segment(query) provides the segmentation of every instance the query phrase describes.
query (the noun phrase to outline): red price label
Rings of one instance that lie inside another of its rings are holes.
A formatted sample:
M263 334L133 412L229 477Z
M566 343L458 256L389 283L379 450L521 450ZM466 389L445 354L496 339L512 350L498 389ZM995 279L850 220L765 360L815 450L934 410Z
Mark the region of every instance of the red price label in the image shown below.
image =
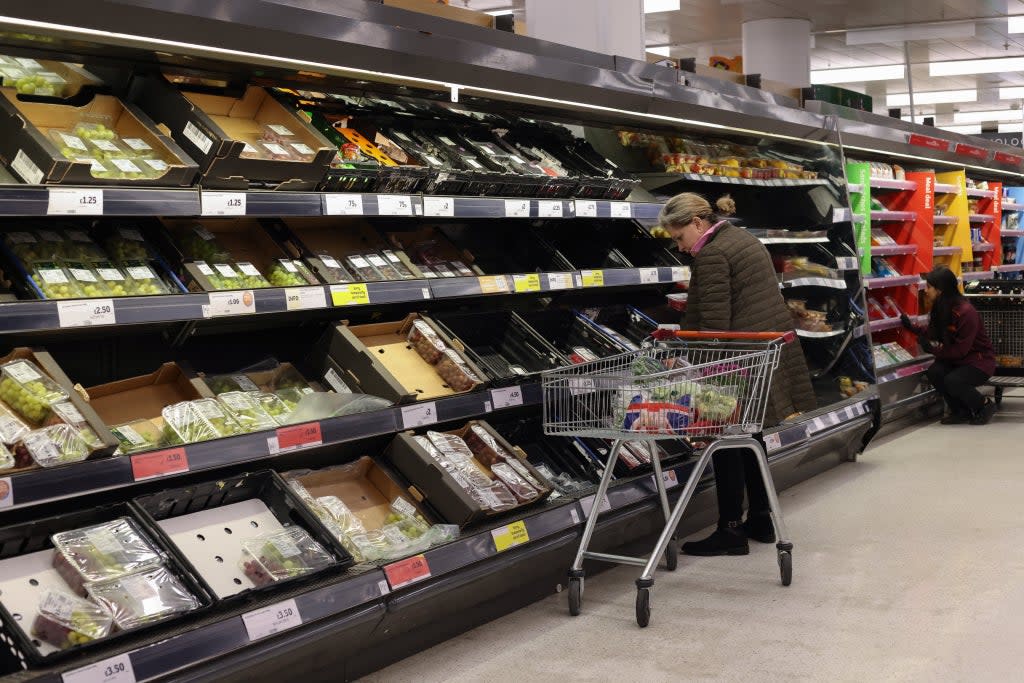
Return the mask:
M431 573L428 563L424 555L420 554L385 566L384 571L392 591L430 577Z
M987 159L988 155L988 150L978 147L961 143L957 143L954 149L954 152L959 155L968 156L983 160Z
M908 144L917 146L921 146L943 151L948 151L949 143L944 140L918 134L911 134L908 139Z
M1001 152L995 152L994 159L997 162L1004 164L1016 166L1020 166L1023 161L1024 163L1024 158L1017 156L1008 154Z
M313 446L322 444L322 438L320 422L313 422L298 425L280 428L276 431L279 450L286 450Z
M189 471L189 465L185 448L178 448L140 454L131 456L131 463L134 480L137 481Z

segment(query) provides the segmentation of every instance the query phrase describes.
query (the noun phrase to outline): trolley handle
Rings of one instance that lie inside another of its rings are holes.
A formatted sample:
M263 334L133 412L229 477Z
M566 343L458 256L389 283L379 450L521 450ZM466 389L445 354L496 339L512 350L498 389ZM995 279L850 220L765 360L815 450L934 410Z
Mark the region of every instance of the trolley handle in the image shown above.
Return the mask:
M671 339L719 341L779 341L783 343L790 343L796 339L796 333L792 331L771 331L761 332L727 331L696 331L661 329L656 329L651 334L652 338L659 341L663 341Z

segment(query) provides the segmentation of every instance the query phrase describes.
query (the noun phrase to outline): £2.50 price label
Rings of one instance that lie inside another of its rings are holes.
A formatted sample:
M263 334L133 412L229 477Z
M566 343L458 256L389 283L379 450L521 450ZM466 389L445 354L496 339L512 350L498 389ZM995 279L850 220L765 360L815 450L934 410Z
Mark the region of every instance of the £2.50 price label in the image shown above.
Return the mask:
M89 299L78 301L63 301L56 303L60 328L116 324L116 319L113 299Z
M294 599L289 599L264 608L251 611L241 615L250 641L255 641L295 627L302 624L302 618L298 607Z
M364 305L370 303L370 298L366 283L355 283L353 284L335 285L331 285L331 295L333 306Z
M395 590L430 577L431 573L427 559L421 554L387 565L383 568L388 582L392 590Z
M47 215L103 215L104 209L104 196L103 189L48 188Z
M136 683L136 678L129 654L124 653L90 665L66 672L61 677L63 683Z

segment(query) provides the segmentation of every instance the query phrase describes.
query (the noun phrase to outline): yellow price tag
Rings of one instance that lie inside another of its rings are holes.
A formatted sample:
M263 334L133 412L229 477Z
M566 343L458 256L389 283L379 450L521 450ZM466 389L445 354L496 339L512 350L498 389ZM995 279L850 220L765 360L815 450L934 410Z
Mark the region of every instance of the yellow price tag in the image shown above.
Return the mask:
M585 270L581 272L582 283L584 287L599 287L604 286L604 277L603 270Z
M532 274L518 275L513 275L515 292L519 293L526 292L534 292L541 291L541 285L540 276L537 272Z
M334 306L361 305L369 304L370 300L366 284L358 283L356 284L332 285L331 292L332 302Z
M530 540L526 526L524 521L518 521L508 525L491 531L497 552L500 552L527 542Z
M483 294L504 293L508 293L508 283L504 276L482 276L478 278L481 291Z

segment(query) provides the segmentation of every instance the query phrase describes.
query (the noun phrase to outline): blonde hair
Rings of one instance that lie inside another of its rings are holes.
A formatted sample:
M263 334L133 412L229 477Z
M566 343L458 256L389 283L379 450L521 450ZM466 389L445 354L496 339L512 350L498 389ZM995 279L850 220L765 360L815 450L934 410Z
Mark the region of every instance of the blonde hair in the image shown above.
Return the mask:
M686 192L672 197L663 207L659 215L659 223L662 227L687 225L697 217L710 221L716 217L709 203L701 194ZM716 200L717 217L723 218L735 214L736 206L730 195L726 194Z

